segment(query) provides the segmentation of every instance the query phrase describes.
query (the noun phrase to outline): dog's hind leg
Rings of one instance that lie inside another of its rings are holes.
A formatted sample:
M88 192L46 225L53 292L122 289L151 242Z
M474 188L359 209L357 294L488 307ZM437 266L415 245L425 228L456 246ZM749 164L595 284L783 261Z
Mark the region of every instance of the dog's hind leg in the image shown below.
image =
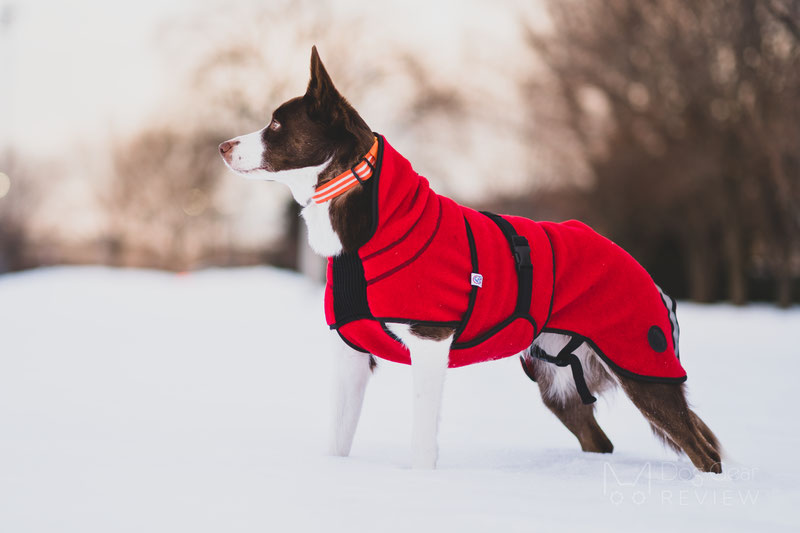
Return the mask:
M449 353L454 331L452 328L413 326L405 324L388 324L390 329L410 351L413 389L412 468L434 469L438 458L437 435L444 379L449 360Z
M548 395L544 389L540 389L543 401L546 405L577 438L584 452L609 453L613 452L613 445L597 422L594 416L594 405L584 405L577 395L571 396L563 402Z
M334 363L333 409L330 434L329 451L330 455L345 456L349 455L361 411L365 391L371 371L375 367L375 362L371 355L357 351L345 344L338 336L334 341Z
M721 445L715 434L710 429L695 412L689 409L689 413L694 423L695 427L715 453L717 458L721 459L723 452Z
M648 420L656 434L662 438L672 447L683 451L697 468L704 472L721 473L721 449L717 438L700 418L689 407L686 399L684 384L647 383L618 375L619 380L627 395Z
M566 367L560 367L533 356L538 351L556 353L570 340L567 336L555 334L542 334L523 356L523 367L530 378L538 383L541 396L544 403L577 438L583 451L599 453L612 453L613 445L597 422L594 415L594 404L583 404L576 388L571 370ZM615 386L613 379L606 371L595 355L588 347L584 346L575 351L581 361L587 386L592 393L598 394Z

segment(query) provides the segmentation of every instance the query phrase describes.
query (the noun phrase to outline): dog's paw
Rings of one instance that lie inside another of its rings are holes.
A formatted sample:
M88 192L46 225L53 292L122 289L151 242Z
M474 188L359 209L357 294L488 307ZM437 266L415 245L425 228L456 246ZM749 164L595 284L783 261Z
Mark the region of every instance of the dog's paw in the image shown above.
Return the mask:
M327 453L330 456L345 457L349 456L352 442L344 442L337 439L334 439L329 443Z
M419 470L434 470L436 467L436 460L412 460L412 469Z
M334 447L329 447L328 452L327 450L327 455L333 457L348 457L349 455L349 450L345 450L333 448Z
M431 470L435 469L438 457L438 451L436 446L414 445L412 448L412 469Z

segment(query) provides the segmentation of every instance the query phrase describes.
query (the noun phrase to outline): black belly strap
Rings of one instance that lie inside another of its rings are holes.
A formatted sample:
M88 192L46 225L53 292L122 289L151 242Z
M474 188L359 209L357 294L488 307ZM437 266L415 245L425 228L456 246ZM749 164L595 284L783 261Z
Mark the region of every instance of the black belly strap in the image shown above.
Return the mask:
M574 352L584 343L583 339L576 337L572 337L569 341L559 352L555 357L547 354L540 349L532 348L529 352L530 356L556 365L560 367L570 366L577 391L584 405L593 403L597 400L590 392L586 383L582 367L580 360ZM535 376L532 370L526 363L524 355L520 359L525 372L531 380L536 381Z

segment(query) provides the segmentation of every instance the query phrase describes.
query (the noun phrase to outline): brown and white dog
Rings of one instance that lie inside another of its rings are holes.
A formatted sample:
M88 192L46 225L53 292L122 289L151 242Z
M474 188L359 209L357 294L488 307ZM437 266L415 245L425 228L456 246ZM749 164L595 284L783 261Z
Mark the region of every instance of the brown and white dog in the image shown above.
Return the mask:
M302 215L307 224L310 244L314 251L327 258L356 251L370 239L373 228L372 196L357 185L325 202L311 202L315 192L359 163L375 144L374 134L357 112L336 90L314 47L311 56L311 76L305 95L287 101L275 110L268 125L261 130L223 142L218 149L230 170L248 178L281 182L289 187L295 200L303 206ZM586 342L573 352L581 364L588 390L598 395L619 385L648 420L655 434L678 452L685 452L699 470L721 473L719 442L709 428L688 406L683 383L640 382L610 365ZM395 323L385 325L409 349L413 379L412 466L433 469L437 460L437 430L444 376L455 331L454 327L409 323ZM570 369L545 362L536 355L558 353L569 340L556 333L540 333L523 354L526 371L538 383L544 403L578 439L583 451L609 454L614 447L594 418L594 406L582 403ZM348 456L359 417L365 390L374 362L372 357L337 339L334 410L330 452L337 455Z

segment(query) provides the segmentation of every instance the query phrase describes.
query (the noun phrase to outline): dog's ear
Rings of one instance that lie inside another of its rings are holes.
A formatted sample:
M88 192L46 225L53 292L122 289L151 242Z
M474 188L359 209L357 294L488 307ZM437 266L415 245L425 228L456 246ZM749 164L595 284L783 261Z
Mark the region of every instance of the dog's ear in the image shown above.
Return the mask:
M310 78L306 93L304 98L306 102L309 115L314 119L331 121L335 121L340 115L342 98L335 87L322 62L317 51L316 46L312 46L310 69Z

